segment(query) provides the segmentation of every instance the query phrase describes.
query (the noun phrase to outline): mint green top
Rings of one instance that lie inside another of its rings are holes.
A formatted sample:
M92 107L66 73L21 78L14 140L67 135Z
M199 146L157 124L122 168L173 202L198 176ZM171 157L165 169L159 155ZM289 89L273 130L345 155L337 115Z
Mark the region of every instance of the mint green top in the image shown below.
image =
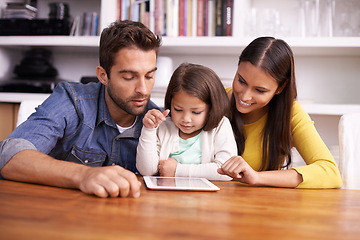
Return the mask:
M201 138L200 138L202 131L199 134L191 138L185 140L179 137L179 146L180 150L174 153L170 154L170 156L168 157L175 159L178 163L183 164L201 164L202 159L201 142Z

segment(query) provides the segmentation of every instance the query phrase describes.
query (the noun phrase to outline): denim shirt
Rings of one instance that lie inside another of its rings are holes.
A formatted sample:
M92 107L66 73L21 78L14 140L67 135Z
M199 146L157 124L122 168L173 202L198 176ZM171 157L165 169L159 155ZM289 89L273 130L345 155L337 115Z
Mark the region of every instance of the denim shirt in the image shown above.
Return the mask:
M8 138L0 143L0 169L17 153L26 149L33 149L49 155L56 159L83 164L90 166L96 166L119 165L133 172L137 172L135 163L136 157L136 150L142 126L142 120L146 112L150 109L155 108L160 109L150 100L144 113L137 117L137 121L134 126L120 134L115 122L110 115L105 100L105 86L99 82L87 84L62 82L58 84L54 91L36 110L26 121L16 128Z

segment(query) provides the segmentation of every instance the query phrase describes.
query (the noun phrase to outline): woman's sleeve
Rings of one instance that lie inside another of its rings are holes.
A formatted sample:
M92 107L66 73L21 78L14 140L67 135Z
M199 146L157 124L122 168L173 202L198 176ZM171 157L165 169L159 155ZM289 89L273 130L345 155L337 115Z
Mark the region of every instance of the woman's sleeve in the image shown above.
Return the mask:
M138 170L141 175L155 175L158 171L159 154L158 153L157 132L157 128L151 129L144 127L142 129L137 148L136 162L136 166Z
M201 146L209 146L209 149L202 149L203 154L210 149L214 149L213 152L213 157L211 162L199 164L178 164L176 171L176 176L203 177L209 180L232 180L232 178L228 176L219 174L217 173L217 169L226 161L231 157L237 155L237 148L232 129L231 125L228 119L224 117L217 128L214 130L213 134L208 134L213 136L206 139L202 139L202 141L209 141ZM210 144L214 145L211 148Z
M340 173L332 155L318 133L310 117L297 101L294 105L292 123L291 122L293 140L293 144L296 148L306 163L308 165L294 168L303 178L303 182L297 186L300 188L340 188L342 183Z

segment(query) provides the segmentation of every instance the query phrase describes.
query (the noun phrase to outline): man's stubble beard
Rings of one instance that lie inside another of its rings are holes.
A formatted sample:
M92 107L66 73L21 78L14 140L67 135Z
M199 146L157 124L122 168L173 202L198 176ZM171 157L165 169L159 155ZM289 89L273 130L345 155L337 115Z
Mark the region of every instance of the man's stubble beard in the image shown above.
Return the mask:
M150 98L150 96L145 96L141 94L138 94L127 99L125 99L125 100L113 94L112 90L110 86L108 86L107 91L109 96L114 103L120 108L128 114L136 116L141 114L144 113L145 110ZM146 104L140 107L132 107L130 104L133 99L137 99L140 98L145 98L147 99Z

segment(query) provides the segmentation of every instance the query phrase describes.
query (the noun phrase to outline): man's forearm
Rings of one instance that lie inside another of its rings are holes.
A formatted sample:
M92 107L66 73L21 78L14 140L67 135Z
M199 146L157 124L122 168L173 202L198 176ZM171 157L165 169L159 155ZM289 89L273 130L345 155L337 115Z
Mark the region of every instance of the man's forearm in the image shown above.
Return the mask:
M1 171L2 176L7 179L17 181L28 182L48 185L67 188L79 188L80 176L86 166L78 164L57 160L47 155L35 150L24 150L14 155L4 167Z
M35 150L23 150L14 155L6 164L1 171L3 177L10 180L34 183L67 188L76 188L88 194L93 194L102 197L125 197L129 196L136 197L140 196L140 184L135 174L117 165L104 167L90 167L80 164L58 160Z

